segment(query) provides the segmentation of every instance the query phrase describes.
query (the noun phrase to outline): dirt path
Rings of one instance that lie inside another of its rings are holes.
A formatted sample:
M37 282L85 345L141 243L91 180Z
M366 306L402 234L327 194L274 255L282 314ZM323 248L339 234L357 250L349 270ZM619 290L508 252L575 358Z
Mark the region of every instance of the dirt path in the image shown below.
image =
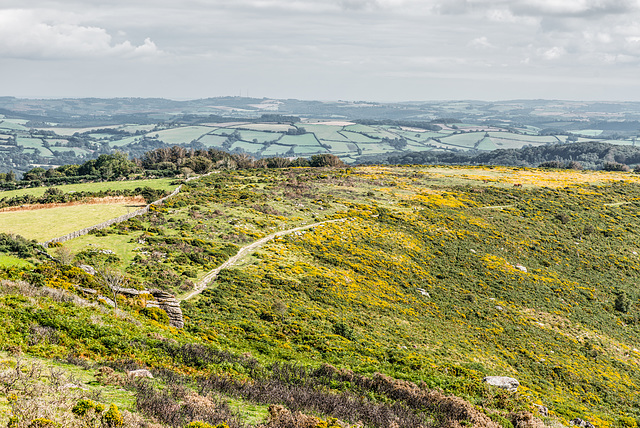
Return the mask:
M211 282L213 282L221 271L230 267L249 255L249 254L273 239L281 236L316 227L320 225L336 222L344 221L346 219L335 219L311 224L290 229L273 233L240 249L236 255L230 258L217 268L211 271L200 281L196 285L195 289L183 297L178 299L181 301L187 300L203 292Z

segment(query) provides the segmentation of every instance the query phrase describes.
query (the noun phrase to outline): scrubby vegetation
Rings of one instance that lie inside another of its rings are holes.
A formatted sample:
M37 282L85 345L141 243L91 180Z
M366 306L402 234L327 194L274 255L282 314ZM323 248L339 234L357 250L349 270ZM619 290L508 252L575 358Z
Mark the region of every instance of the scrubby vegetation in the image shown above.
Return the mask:
M558 424L580 417L599 427L634 428L640 421L640 406L637 339L640 327L640 296L637 292L640 177L627 171L600 172L468 167L328 167L228 169L185 183L180 193L146 214L49 250L58 263L36 255L35 244L10 235L4 238L3 252L30 260L33 265L4 267L0 299L0 345L4 351L75 362L96 375L100 385L116 384L136 400L126 405L85 394L65 407L77 417L82 410L95 426L121 420L123 424L159 423L165 426L366 427L526 427ZM122 286L136 290L160 289L184 296L208 273L250 243L278 231L318 223L315 227L278 237L226 270L203 293L181 303L186 325L180 330L169 326L165 312L146 305L150 294L113 294L106 282L76 266L80 264L119 273ZM486 375L512 376L521 382L517 393L491 387L481 381ZM125 371L149 368L154 379L130 379ZM61 423L47 412L19 419L27 425L39 417Z

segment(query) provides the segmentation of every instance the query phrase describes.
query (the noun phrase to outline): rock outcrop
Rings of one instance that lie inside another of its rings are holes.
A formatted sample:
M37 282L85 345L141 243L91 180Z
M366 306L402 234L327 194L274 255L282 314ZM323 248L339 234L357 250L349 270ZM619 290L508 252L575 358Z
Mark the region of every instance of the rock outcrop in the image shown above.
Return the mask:
M143 369L139 369L137 370L132 370L127 372L127 375L132 378L142 377L149 378L153 378L153 376L149 370Z
M575 426L583 428L595 428L595 426L591 423L587 421L583 420L579 418L576 418L572 420L571 419L570 423Z
M519 382L515 379L510 377L500 376L488 376L482 379L484 380L482 381L492 386L498 387L506 390L512 392L516 392L519 386Z
M184 321L179 301L175 297L175 296L167 292L157 289L153 289L148 291L156 300L147 302L146 307L157 307L165 311L168 315L170 325L177 328L184 328Z

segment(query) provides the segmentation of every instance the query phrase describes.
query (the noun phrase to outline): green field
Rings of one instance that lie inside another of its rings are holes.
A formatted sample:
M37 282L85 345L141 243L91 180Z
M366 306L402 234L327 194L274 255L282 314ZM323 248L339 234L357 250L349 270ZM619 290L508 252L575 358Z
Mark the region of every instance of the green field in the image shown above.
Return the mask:
M330 141L326 140L322 142L331 146L330 152L336 154L349 153L354 152L352 153L357 153L357 146L353 143L342 141Z
M521 141L525 144L530 143L530 144L539 143L548 143L551 144L560 142L555 136L548 136L526 135L516 134L509 132L489 132L489 136L492 138L507 139Z
M30 129L12 119L6 119L0 121L0 129L6 129L16 131L27 131Z
M140 208L139 206L131 206L124 203L119 204L106 204L78 205L23 211L0 212L0 232L20 235L30 239L42 241L65 235L71 232L95 225L110 219L123 215Z
M406 149L407 150L419 152L422 151L428 151L433 150L433 148L418 144L407 144Z
M292 146L284 146L277 144L272 144L263 151L262 154L264 156L285 156L292 148Z
M142 138L142 136L131 136L133 137L128 137L118 140L109 142L109 145L113 147L121 147L140 141Z
M237 141L233 143L229 150L233 150L237 148L242 149L244 152L256 154L264 148L264 144L256 144L248 142L242 141Z
M398 135L410 141L422 141L420 142L426 141L431 138L442 138L451 135L451 132L443 132L423 131L425 132L408 131L398 131Z
M306 124L306 123L302 125L307 131L315 134L318 139L323 140L329 140L348 141L348 139L343 135L339 133L343 128L343 126L331 125L322 125Z
M361 125L351 125L344 127L345 131L362 133L372 138L378 139L385 138L389 138L391 139L398 138L398 135L388 131L389 127L375 126Z
M390 152L396 150L388 144L374 143L368 144L364 143L360 143L358 146L362 151L363 154L377 154Z
M170 178L164 178L160 179L131 180L123 181L101 182L72 184L55 186L66 193L73 192L97 192L109 190L128 190L147 186L155 189L159 189L169 191L173 191L177 185L171 185L174 179ZM49 188L42 186L32 188L4 191L0 191L0 198L9 198L28 194L36 196L41 196Z
M283 134L274 132L267 132L255 131L240 129L241 139L249 142L253 142L254 138L259 143L261 143L280 140Z
M0 267L32 267L32 264L24 260L17 257L5 254L0 253Z
M440 141L445 144L472 149L478 142L484 138L485 134L484 132L471 132L469 133L454 134L444 138L441 138Z
M319 142L313 134L304 134L302 135L284 135L278 142L279 145L289 145L306 146L319 147Z
M477 144L476 149L479 150L483 150L488 151L495 150L499 148L493 139L489 138L490 137L485 137Z
M506 139L502 139L495 137L490 137L491 141L493 141L496 147L500 149L519 149L523 147L523 145L528 144L532 146L540 146L548 143L536 142L526 142L522 140Z
M224 142L227 141L227 137L218 135L206 134L208 135L203 135L198 141L208 147L212 147L221 148Z
M601 135L603 132L603 130L587 129L585 130L569 130L568 132L578 135L580 135L590 137L595 137Z
M328 150L318 145L319 146L295 146L293 149L295 155L297 156L308 157L314 154L320 154L329 152Z
M155 127L155 125L126 125L119 128L117 129L121 129L128 132L134 133L138 131L148 132L152 131Z
M181 127L170 129L154 132L150 132L148 136L158 136L157 138L167 144L179 144L188 143L193 140L197 140L204 135L212 131L212 128L200 126L188 126L186 127Z
M89 150L81 148L73 147L53 147L53 145L50 149L51 152L64 152L73 151L76 156L83 156L91 153Z
M41 149L43 146L43 140L39 138L21 137L17 137L17 144L26 148L36 148Z
M351 141L358 143L377 143L379 140L371 138L362 134L360 134L356 132L346 131L342 131L342 134Z
M63 246L69 249L74 253L89 249L103 249L112 250L121 259L123 264L130 265L137 254L134 250L141 246L135 240L131 240L131 237L126 235L111 234L106 236L97 236L92 234L88 234L65 242Z
M295 128L287 124L258 123L252 123L250 124L245 124L234 126L234 128L239 128L260 131L285 132L286 132L290 129L294 129Z

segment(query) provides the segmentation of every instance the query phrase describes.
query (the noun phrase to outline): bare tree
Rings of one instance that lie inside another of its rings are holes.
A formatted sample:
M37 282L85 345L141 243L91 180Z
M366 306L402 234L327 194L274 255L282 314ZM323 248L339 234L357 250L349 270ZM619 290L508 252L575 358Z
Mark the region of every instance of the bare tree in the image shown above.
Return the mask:
M126 277L119 271L111 267L106 266L102 266L96 270L95 278L102 286L111 290L115 307L115 312L117 317L118 308L117 305L117 295L121 290L126 283Z
M68 247L62 246L57 248L54 251L54 256L60 263L64 265L68 265L72 264L74 258L74 254L73 253Z

